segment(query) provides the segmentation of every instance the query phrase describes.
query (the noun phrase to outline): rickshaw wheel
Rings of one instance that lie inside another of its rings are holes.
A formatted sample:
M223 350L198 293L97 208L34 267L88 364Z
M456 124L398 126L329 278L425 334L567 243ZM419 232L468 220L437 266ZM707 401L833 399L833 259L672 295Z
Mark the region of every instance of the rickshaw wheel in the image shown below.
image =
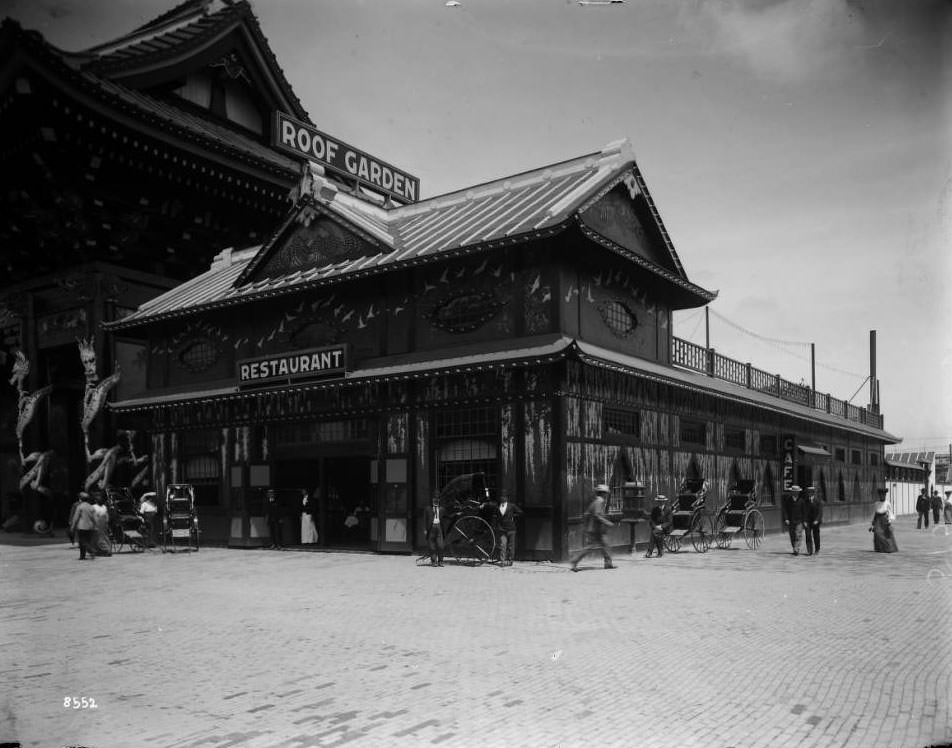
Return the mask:
M110 545L110 552L113 554L118 554L122 547L123 543L121 536L117 538L115 534L110 533L109 537Z
M144 552L145 548L143 539L140 539L130 539L128 543L131 552L136 553Z
M710 518L698 513L692 525L692 544L695 550L702 553L706 552L710 548L713 536L713 524Z
M664 545L666 550L670 552L676 552L680 550L681 546L681 536L677 536L668 534L664 538Z
M732 534L725 533L723 529L726 525L726 517L721 513L717 518L714 531L714 541L718 548L725 549L730 548L733 538Z
M765 524L763 516L759 510L754 509L749 511L745 517L744 524L744 536L749 548L753 550L758 549L764 537L765 531Z
M493 555L495 548L495 537L491 526L484 520L477 516L462 516L454 523L448 534L447 543L458 563L472 565L493 560Z
M197 552L199 551L199 539L198 532L197 528L193 527L190 532L189 541L189 546L191 550L194 542L194 551Z

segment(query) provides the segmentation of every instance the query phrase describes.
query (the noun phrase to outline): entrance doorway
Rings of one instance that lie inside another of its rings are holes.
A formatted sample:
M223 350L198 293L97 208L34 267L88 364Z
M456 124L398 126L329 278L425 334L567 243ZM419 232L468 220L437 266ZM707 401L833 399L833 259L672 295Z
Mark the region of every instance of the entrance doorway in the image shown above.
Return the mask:
M332 547L369 548L376 542L376 496L372 494L371 477L371 458L361 456L342 456L322 458L322 533L327 545Z
M282 504L286 519L286 543L296 544L301 542L302 489L308 490L314 502L314 493L317 488L317 506L314 512L320 546L335 548L368 549L374 546L377 538L376 527L377 502L371 481L371 458L367 456L315 456L309 458L279 459L275 461L273 485Z

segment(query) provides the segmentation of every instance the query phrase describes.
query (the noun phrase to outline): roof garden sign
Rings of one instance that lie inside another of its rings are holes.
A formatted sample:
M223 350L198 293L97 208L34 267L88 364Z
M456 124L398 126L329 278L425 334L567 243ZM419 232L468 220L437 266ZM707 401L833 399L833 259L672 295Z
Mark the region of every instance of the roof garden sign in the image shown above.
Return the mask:
M345 176L355 179L361 184L373 190L390 196L402 203L416 202L419 198L419 179L325 134L309 125L281 112L275 112L272 134L272 145L293 155L302 156Z

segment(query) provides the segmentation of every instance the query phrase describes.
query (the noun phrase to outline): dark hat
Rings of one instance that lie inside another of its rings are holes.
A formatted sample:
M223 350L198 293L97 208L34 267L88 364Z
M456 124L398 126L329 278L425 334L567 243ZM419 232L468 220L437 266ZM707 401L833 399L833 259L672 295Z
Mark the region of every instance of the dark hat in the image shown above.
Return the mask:
M885 487L879 487L875 490L879 493L884 495L888 493L889 489Z

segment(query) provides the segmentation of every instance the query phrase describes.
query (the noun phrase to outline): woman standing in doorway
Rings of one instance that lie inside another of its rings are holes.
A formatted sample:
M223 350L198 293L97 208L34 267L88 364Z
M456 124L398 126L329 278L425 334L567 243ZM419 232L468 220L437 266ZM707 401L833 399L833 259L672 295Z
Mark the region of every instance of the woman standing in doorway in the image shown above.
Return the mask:
M305 488L302 492L301 535L301 544L314 544L318 543L318 535L314 515L317 512L319 504L319 488L317 488L309 495Z

